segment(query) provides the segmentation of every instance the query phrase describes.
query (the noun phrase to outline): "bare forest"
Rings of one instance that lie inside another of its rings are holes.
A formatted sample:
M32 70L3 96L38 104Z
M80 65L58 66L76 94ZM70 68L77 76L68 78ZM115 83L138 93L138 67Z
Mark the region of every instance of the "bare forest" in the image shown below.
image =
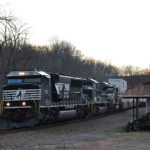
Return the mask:
M13 70L33 70L35 69L50 72L62 74L75 76L82 77L90 77L99 80L103 80L107 77L111 76L126 75L130 75L149 74L149 69L141 69L137 67L135 68L131 66L121 67L119 68L109 63L106 63L99 60L93 60L95 59L85 57L81 52L81 51L76 49L70 42L64 41L54 40L51 45L45 46L39 46L30 44L28 39L28 35L29 29L26 24L21 23L18 19L11 15L5 16L1 15L0 18L0 82L1 86L5 81L4 78L7 73Z

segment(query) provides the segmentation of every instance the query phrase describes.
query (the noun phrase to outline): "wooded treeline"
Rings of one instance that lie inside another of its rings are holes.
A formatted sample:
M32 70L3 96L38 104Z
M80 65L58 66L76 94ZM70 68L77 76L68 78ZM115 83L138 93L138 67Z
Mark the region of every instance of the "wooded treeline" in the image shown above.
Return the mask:
M0 16L0 84L4 83L4 78L5 74L13 70L33 70L35 69L50 72L62 74L75 76L82 77L90 77L99 80L103 80L107 77L111 76L126 75L132 75L135 69L131 66L124 67L118 68L109 63L105 63L99 60L100 61L89 58L84 58L86 57L82 55L81 51L77 50L71 43L64 41L55 40L55 42L48 46L36 46L29 44L27 36L28 34L28 29L25 24L18 24L18 20L14 17L9 15L10 16Z
M93 59L84 58L80 51L76 50L70 43L63 41L51 45L53 46L51 47L42 46L44 47L38 47L30 45L26 45L21 48L22 49L14 49L12 54L12 48L10 47L11 46L7 47L6 46L2 48L1 53L3 55L3 59L4 61L0 63L1 77L5 77L3 76L10 71L15 70L34 70L34 69L47 71L48 72L58 73L62 74L75 76L82 77L89 77L94 78L98 80L102 80L106 77L111 76L118 75L117 68L109 64L106 64L100 61L96 61Z

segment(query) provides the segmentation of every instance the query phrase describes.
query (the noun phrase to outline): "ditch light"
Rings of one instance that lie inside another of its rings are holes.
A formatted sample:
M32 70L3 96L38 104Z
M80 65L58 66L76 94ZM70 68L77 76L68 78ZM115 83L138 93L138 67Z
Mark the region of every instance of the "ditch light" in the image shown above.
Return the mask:
M7 102L6 105L8 108L10 106L10 102Z

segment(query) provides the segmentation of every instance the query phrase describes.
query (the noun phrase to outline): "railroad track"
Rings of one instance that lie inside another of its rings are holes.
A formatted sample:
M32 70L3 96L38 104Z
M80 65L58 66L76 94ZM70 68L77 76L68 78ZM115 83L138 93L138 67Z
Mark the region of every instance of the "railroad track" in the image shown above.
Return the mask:
M112 113L108 113L96 115L95 116L91 116L87 118L76 120L78 119L74 120L70 120L55 122L50 123L43 125L39 125L32 127L28 127L20 128L10 129L0 130L0 136L7 134L11 134L15 133L24 132L37 130L41 130L43 129L56 127L65 125L79 123L85 121L83 122L87 121L101 118L106 117L111 115L115 115L117 113L123 113L121 112L116 112Z

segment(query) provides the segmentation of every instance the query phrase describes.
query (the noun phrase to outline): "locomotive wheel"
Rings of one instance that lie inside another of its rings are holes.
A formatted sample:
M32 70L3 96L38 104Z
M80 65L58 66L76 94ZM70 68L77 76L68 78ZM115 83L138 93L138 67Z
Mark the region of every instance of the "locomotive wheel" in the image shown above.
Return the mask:
M100 109L97 105L97 107L95 107L95 111L97 115L98 114L100 113Z
M76 114L77 118L78 119L82 119L87 117L88 116L88 112L85 108L81 107L78 107L76 111L77 115Z

